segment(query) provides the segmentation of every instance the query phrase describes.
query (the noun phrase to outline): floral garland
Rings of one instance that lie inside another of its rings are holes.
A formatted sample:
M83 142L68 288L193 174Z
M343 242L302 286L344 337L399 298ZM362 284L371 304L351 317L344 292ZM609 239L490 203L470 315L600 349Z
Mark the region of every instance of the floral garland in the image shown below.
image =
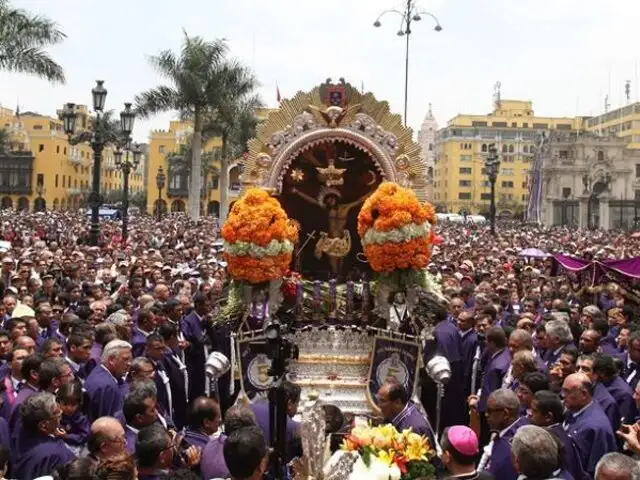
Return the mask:
M434 477L435 468L428 462L435 456L435 452L427 438L412 432L410 428L399 433L392 425L388 424L377 427L356 427L346 438L341 446L342 451L359 453L360 459L356 462L351 478L361 478L365 479L377 478L411 480Z
M365 202L358 216L358 232L362 240L364 252L373 270L380 273L389 273L399 270L423 270L427 265L431 255L430 248L432 244L434 233L431 227L435 222L435 210L429 203L421 204L412 190L400 186L394 183L384 182L378 188Z
M287 273L292 258L292 254L298 235L298 229L289 219L277 200L261 189L254 188L248 190L241 198L236 201L221 232L225 249L224 258L228 263L227 270L234 280L257 284L280 279Z

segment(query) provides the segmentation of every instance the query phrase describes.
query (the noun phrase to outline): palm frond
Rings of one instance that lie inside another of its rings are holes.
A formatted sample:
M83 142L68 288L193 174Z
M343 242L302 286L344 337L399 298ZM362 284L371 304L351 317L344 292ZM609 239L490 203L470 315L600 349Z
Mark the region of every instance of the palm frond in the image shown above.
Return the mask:
M6 0L1 0L0 5L0 69L11 71L36 75L54 82L64 83L65 79L63 69L43 49L62 42L66 37L56 23L45 17L31 14L25 10L12 8Z
M181 98L181 94L173 88L166 86L160 86L153 89L140 93L135 98L135 104L136 114L143 118L147 118L151 115L172 110L176 110L180 111L184 104Z

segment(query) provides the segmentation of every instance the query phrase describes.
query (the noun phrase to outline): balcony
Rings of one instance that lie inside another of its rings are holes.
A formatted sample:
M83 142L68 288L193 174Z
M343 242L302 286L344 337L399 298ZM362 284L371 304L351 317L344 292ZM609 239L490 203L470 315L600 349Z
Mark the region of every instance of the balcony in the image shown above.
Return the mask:
M168 195L171 197L188 197L189 195L189 188L184 186L174 187L169 186L168 191Z
M34 157L31 152L6 152L0 154L0 193L5 194L31 195L33 190L32 186L33 168Z
M67 155L70 162L71 163L75 165L82 165L84 162L84 160L78 156Z

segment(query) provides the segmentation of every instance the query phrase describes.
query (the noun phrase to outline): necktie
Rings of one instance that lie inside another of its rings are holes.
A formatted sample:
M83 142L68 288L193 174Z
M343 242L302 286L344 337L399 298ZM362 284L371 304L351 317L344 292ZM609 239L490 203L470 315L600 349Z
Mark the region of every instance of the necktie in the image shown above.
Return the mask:
M24 382L18 382L18 383L15 390L16 390L16 393L19 393L22 389L24 386Z
M563 428L566 430L568 430L571 425L575 423L577 417L572 414L568 414L563 424Z
M626 373L627 376L636 371L637 369L637 364L634 362L632 362L628 365Z

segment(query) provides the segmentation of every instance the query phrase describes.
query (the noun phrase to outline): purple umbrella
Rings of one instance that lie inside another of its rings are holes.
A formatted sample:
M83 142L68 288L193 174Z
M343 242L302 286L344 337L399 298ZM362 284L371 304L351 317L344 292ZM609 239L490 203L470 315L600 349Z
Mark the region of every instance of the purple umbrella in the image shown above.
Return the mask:
M522 250L517 254L520 256L534 258L546 258L550 255L546 253L541 250L534 248L528 248L523 250Z

